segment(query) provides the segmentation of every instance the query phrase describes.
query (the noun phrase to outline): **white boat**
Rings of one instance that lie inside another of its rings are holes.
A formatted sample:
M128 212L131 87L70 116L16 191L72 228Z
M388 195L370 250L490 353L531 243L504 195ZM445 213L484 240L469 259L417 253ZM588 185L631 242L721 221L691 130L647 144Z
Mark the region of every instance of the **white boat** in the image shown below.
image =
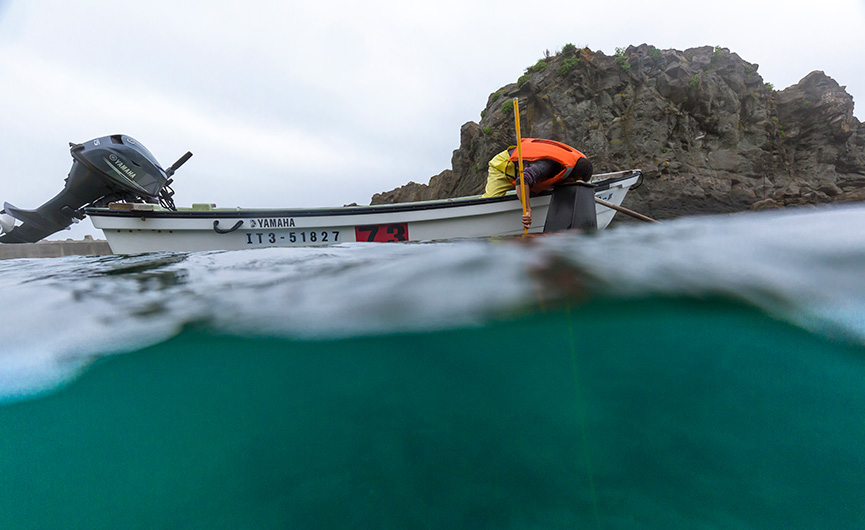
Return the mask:
M316 246L352 242L424 241L516 235L524 233L520 221L522 206L514 191L493 199L478 196L396 204L302 209L221 209L209 204L194 205L190 208L175 208L170 185L175 171L193 155L187 153L166 170L161 167L150 152L134 139L124 135L112 135L70 145L73 164L62 191L38 208L28 211L5 202L0 214L0 243L30 243L38 241L89 215L95 227L102 230L113 252L119 254L171 251L233 250L269 246ZM642 180L640 169L597 175L588 183L567 184L530 198L534 217L530 233L548 232L572 228L606 228L618 209L636 215L620 206L628 191Z
M501 197L483 198L479 196L394 204L302 209L220 209L206 203L172 211L153 204L113 203L106 208L85 208L94 226L102 230L113 252L119 254L170 251L233 250L260 247L316 246L352 242L424 241L516 235L524 233L520 221L522 206L513 191ZM639 169L599 175L591 181L595 198L620 206L629 189L642 177ZM531 198L533 221L530 233L539 233L545 230L553 192L547 192ZM598 229L606 228L616 211L600 204L593 204Z

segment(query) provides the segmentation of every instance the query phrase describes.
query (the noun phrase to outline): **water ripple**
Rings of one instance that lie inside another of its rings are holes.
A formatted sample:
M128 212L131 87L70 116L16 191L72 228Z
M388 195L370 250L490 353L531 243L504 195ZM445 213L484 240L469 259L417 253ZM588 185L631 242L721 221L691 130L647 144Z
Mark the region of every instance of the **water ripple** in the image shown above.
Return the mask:
M0 323L0 395L9 396L37 392L71 376L92 358L166 340L192 323L218 332L314 339L472 326L509 314L531 311L562 299L588 304L593 298L662 296L685 297L723 296L744 301L817 332L865 341L865 234L865 207L851 206L682 219L655 225L628 225L593 235L566 234L522 240L468 240L428 244L374 245L352 243L323 248L260 249L240 251L0 261L0 284L5 310Z

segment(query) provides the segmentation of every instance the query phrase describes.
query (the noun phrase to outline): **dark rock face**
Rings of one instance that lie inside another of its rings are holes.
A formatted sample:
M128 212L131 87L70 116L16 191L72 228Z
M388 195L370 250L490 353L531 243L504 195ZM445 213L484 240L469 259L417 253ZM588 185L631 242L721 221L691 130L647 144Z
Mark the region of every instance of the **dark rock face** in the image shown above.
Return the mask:
M555 139L576 147L588 155L597 173L634 168L644 169L645 184L629 194L624 205L656 218L852 200L865 200L865 128L853 115L853 98L831 78L816 70L793 86L778 92L764 82L754 65L723 48L703 47L684 50L659 50L645 44L619 51L615 56L567 46L560 53L537 62L517 83L507 85L490 95L480 123L469 122L462 126L460 147L453 154L451 167L424 184L413 183L373 197L373 204L482 194L490 158L516 141L512 99L519 97L522 136Z

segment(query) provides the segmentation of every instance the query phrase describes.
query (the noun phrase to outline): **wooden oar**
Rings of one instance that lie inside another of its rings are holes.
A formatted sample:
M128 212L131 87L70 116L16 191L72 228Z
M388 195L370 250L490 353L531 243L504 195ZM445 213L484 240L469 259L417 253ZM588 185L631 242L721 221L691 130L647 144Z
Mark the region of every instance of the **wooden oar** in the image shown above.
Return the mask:
M658 223L658 221L649 217L623 207L614 204L596 197L595 202L599 204L608 208L612 209L646 222Z
M522 215L525 216L527 212L527 203L528 199L526 192L525 183L523 173L523 161L521 147L521 138L519 112L518 98L513 98L517 144L518 162L520 186L521 188ZM528 228L524 227L524 235L528 235Z

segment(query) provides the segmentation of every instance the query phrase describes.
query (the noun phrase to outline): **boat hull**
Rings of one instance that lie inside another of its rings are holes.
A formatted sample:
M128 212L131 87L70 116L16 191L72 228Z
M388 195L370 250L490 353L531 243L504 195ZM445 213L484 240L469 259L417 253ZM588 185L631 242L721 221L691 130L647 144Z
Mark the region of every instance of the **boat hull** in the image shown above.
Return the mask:
M411 203L333 208L297 209L222 209L166 211L160 210L144 211L132 208L146 205L119 205L126 209L90 208L86 211L95 227L102 230L113 252L119 254L171 251L235 250L260 247L317 246L354 242L422 241L516 235L523 233L519 220L521 204L514 193L502 197L490 198L471 197ZM595 196L617 205L621 204L628 190L640 177L639 171L619 173L595 183ZM529 233L542 233L552 194L532 197L533 223ZM616 211L596 204L598 228L603 230L611 221Z

